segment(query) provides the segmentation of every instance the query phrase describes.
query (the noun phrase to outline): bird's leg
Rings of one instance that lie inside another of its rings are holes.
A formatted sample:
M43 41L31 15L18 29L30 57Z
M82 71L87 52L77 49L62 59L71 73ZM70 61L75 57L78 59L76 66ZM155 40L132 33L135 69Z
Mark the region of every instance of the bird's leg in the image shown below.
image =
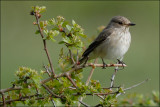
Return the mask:
M104 62L103 58L101 58L103 63L103 65L102 69L106 69L106 65L108 65Z
M117 58L118 64L122 64L123 70L124 68L124 64L126 64L122 61L118 59Z

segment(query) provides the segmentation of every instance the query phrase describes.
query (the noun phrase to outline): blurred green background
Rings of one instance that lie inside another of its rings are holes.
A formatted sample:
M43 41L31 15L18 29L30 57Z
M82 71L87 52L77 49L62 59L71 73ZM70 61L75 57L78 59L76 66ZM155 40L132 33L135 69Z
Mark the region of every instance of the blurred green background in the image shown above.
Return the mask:
M159 1L40 1L36 2L28 1L13 1L2 1L1 4L1 88L6 88L11 86L10 82L15 79L14 73L15 73L19 66L26 66L41 71L43 63L47 65L47 59L43 47L42 41L39 35L34 35L37 27L33 25L34 17L30 16L29 13L32 6L36 5L43 6L47 6L47 11L43 15L41 20L45 20L59 15L63 16L67 20L71 21L73 19L80 25L85 29L85 33L89 38L93 35L98 35L97 31L97 27L104 25L106 26L111 18L117 15L121 15L126 17L136 24L136 26L129 28L132 35L132 41L131 46L124 58L124 62L128 65L124 70L118 72L115 79L115 85L122 85L125 87L131 86L148 78L150 78L150 81L127 92L126 94L136 92L136 93L149 94L153 90L159 90ZM92 78L100 81L102 85L106 87L110 85L110 80L112 73L113 75L114 68L108 68L104 70L100 68L97 68L94 73ZM54 43L50 42L48 46L55 70L57 67L58 54L62 46L58 45L58 42ZM93 104L97 103L96 97L89 97L91 98L86 100ZM83 72L85 81L90 71L90 67Z

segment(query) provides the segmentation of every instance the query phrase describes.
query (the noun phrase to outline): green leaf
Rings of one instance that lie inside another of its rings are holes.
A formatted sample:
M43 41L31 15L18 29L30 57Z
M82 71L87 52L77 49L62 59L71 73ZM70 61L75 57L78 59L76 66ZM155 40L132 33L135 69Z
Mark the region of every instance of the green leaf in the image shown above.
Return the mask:
M40 21L40 27L43 28L44 26L44 21Z
M51 25L55 25L56 23L55 19L53 18L49 20L48 19L48 24Z
M52 28L52 30L59 30L59 27L58 26L54 26L56 27Z
M78 33L78 35L84 38L88 37L86 35L82 33Z
M73 19L72 21L72 25L75 26L76 24L76 23Z
M52 38L51 37L52 42L56 42L56 40Z
M59 44L64 44L65 42L64 41L60 41Z
M72 41L67 37L64 37L63 40L65 43L71 44Z
M31 90L28 88L24 88L21 92L25 95L30 95L31 94Z
M58 30L54 30L53 32L53 36L57 36L59 33L59 31Z
M44 29L43 31L47 36L48 34L48 29Z
M41 32L38 30L36 30L35 34L39 34Z
M32 77L32 79L34 82L37 88L41 88L41 84L40 83L41 79L39 78L42 78L38 75L34 75L36 76Z
M72 28L70 25L66 25L66 27L70 32Z
M45 12L46 11L46 7L44 6L43 6L38 9L40 9L40 13Z
M68 21L64 21L62 25L62 27L66 27L66 26L68 23Z

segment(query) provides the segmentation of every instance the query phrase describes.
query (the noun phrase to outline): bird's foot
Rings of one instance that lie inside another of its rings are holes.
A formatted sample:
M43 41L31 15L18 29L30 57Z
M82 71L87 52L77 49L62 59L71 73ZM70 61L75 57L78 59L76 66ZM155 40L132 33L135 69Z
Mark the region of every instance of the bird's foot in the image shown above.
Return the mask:
M104 62L103 58L101 58L103 63L102 69L106 69L107 64Z
M107 64L105 63L103 63L103 65L102 69L106 69Z
M124 62L119 60L120 59L117 59L118 63L118 64L122 64L122 66L123 68L121 69L124 69L124 65L125 63Z

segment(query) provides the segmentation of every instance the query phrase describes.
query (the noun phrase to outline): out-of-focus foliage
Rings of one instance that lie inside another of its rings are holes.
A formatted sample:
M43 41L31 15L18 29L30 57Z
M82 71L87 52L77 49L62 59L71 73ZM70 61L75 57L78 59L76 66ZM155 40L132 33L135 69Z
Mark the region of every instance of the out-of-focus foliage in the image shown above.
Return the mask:
M148 106L152 107L150 106L154 107L152 106L156 107L160 106L159 92L157 91L152 91L152 93L149 93L148 97L147 95L132 93L134 94L130 94L128 95L124 98L122 99L121 97L120 99L116 105L119 106L119 105L124 106L136 106L136 107L138 106L143 107L141 106L145 107Z

